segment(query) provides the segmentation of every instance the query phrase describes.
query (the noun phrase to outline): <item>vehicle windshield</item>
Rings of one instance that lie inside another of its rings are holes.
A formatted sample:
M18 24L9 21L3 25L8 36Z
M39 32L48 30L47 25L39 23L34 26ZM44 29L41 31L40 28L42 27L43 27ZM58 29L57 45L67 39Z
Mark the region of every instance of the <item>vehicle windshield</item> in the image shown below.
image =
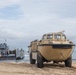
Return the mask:
M47 35L48 40L49 39L52 39L53 38L53 34L49 34L51 35Z
M66 37L63 33L62 38L62 39L66 39Z
M42 39L46 39L47 37L45 34Z
M43 35L42 39L51 39L62 40L60 39L65 40L66 38L67 37L63 34L47 34Z
M42 39L52 39L53 38L53 34L48 34L50 35L44 35Z
M55 34L54 37L56 39L61 39L61 35L59 34Z

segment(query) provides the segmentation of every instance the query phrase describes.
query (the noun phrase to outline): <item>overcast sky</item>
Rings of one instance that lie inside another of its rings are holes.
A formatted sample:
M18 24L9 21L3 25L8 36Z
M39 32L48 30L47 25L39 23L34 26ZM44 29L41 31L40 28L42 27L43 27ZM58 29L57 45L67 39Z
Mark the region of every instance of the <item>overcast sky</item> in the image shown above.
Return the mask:
M22 48L27 49L28 44L29 46L30 41L34 40L35 39L40 39L44 33L54 32L58 32L64 30L65 30L66 35L68 35L72 41L73 40L76 38L76 0L0 0L0 43L3 42L5 42L5 39L7 39L7 44L9 45L11 49L18 48Z

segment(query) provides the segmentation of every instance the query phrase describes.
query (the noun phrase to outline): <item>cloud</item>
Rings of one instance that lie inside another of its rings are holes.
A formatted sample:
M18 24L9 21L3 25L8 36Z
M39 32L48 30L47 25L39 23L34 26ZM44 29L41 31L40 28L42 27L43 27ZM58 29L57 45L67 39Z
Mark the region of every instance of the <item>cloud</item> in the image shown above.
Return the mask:
M76 11L75 6L76 8L76 1L74 0L66 0L68 1L64 0L21 0L24 1L20 3L22 4L20 4L23 11L26 16L31 16L36 15L34 16L39 15L43 15L52 14L56 14L63 18L64 18L67 17L65 18L70 17L68 18L72 17L76 17L75 15ZM31 11L31 12L30 13L30 11Z
M0 38L6 39L4 38L8 39L8 43L12 48L17 47L23 47L27 48L27 47L30 42L31 41L37 39L41 39L43 34L51 32L56 32L56 31L58 32L64 30L65 30L65 33L69 36L73 37L75 34L76 28L75 30L76 26L75 27L76 23L76 12L75 14L76 10L75 8L76 6L76 1L74 0L7 0L7 3L6 0L4 0L5 2L1 1L4 3L1 5L0 6L0 17L2 14L2 16L0 19L0 34L1 34ZM3 17L4 15L4 18L2 18ZM5 13L6 12L8 13Z
M12 19L16 20L14 19L21 19L23 16L23 12L22 14L21 10L18 5L10 5L12 6L7 6L3 8L0 8L0 18L3 19L10 19L10 20Z
M19 4L20 0L0 0L0 8L1 8L12 5L17 4Z
M7 19L5 20L9 19L10 20L15 19L13 20L18 19L24 18L23 17L24 15L21 9L20 10L20 6L19 3L20 5L20 0L1 0L3 1L0 0L0 19Z
M28 33L23 33L25 32L18 31L7 29L3 29L1 30L0 31L0 38L3 39L9 39L14 40L26 38L29 36ZM24 34L25 34L25 35L24 36Z

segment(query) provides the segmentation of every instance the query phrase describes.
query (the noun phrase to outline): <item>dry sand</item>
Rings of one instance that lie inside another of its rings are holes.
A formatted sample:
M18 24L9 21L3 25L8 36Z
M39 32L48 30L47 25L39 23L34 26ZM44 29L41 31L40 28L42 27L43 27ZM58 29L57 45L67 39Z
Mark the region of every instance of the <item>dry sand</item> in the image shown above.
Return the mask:
M58 64L60 65L55 64L51 64L53 63L49 64L45 64L44 68L37 68L36 65L32 65L28 63L17 63L13 62L11 63L7 63L1 62L0 65L0 75L76 75L76 62L73 62L73 64L71 68L65 67L64 64Z

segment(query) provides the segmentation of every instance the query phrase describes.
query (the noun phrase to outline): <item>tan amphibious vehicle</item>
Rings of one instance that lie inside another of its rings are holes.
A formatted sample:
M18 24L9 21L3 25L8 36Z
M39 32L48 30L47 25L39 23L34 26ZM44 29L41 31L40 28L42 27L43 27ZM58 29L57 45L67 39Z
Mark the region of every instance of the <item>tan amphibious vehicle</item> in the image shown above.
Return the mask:
M71 41L67 40L67 39L63 31L61 32L54 33L44 34L41 40L40 41L36 40L33 41L29 44L31 45L27 47L29 48L30 62L31 64L35 64L36 60L37 62L37 67L42 68L43 67L43 63L46 62L48 62L53 61L54 63L63 62L65 63L65 66L70 67L71 67L72 63L72 53L73 51L75 46Z

